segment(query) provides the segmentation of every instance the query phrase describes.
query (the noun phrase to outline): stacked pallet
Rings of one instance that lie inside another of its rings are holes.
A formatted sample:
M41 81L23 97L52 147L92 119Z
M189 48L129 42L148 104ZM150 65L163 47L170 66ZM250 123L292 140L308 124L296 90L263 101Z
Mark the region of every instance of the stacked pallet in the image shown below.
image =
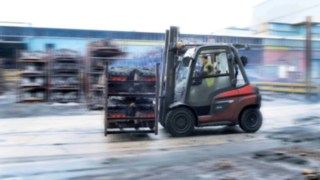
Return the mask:
M18 87L18 102L43 102L47 101L47 79L48 81L47 74L47 54L43 52L35 51L37 52L29 52L25 51L21 53L20 57L17 61L21 70L20 77L20 83Z
M105 62L111 60L115 59L120 56L125 54L117 47L111 44L110 41L104 40L94 42L90 43L88 49L88 54L86 63L87 71L86 69L87 74L86 83L86 91L87 107L91 110L98 110L104 108L104 76Z
M50 81L49 96L50 102L68 103L71 102L80 102L81 94L81 87L80 72L81 64L80 57L76 51L65 49L57 50L53 53L50 59L49 68L49 83Z
M152 70L145 68L116 67L115 67L110 67L107 72L106 99L105 120L105 134L116 133L145 133L150 132L157 133L156 108L156 96L157 92L156 73Z

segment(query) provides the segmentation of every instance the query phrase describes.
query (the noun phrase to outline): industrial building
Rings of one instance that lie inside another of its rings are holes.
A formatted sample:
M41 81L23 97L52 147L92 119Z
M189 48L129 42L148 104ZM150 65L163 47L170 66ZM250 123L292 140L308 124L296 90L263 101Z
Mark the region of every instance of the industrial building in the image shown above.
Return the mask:
M306 64L304 52L305 46L304 28L305 26L304 21L297 25L293 25L275 22L261 23L260 26L266 28L256 32L252 29L241 29L229 28L229 33L223 34L201 35L183 34L181 40L185 43L242 43L249 44L250 50L242 50L240 53L249 57L249 61L248 70L250 79L254 81L280 81L289 82L304 81L306 70ZM49 28L27 27L0 26L0 56L4 61L4 65L5 69L17 69L16 60L18 56L17 51L25 49L32 51L45 51L51 49L69 49L77 51L83 56L86 56L87 48L87 44L92 41L99 39L112 39L123 51L127 52L129 58L138 60L140 66L148 66L161 61L162 57L162 48L164 43L165 33L138 32L120 31L88 30L70 29ZM318 67L320 66L320 39L318 39L320 26L316 22L313 26L314 37L312 42L312 50L313 78L320 78ZM234 33L239 31L248 33Z
M77 51L84 57L86 54L87 43L99 39L112 39L122 50L127 52L129 58L139 59L144 60L153 59L153 62L159 62L162 55L162 47L164 44L164 33L133 32L115 31L82 30L70 29L22 27L21 27L0 26L0 36L1 40L0 51L0 57L5 58L5 67L13 69L17 67L15 62L17 57L16 51L26 49L32 51L45 51L49 49L61 49L65 48ZM184 34L181 40L185 43L243 43L252 45L251 51L247 52L254 58L253 64L259 64L261 60L260 54L262 53L262 38L248 37L220 36L196 35Z

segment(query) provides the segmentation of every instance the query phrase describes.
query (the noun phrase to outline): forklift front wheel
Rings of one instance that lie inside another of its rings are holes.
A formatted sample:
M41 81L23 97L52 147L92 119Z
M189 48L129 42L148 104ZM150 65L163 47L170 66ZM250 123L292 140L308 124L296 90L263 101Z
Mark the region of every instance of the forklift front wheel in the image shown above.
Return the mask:
M247 133L253 133L259 130L262 124L263 119L260 110L257 108L247 108L242 114L240 118L240 120L239 124L242 130L246 132Z
M165 121L165 125L168 132L172 135L176 137L188 136L189 135L193 132L195 124L195 117L192 111L184 107L178 107L180 108L173 109L169 111L166 117Z

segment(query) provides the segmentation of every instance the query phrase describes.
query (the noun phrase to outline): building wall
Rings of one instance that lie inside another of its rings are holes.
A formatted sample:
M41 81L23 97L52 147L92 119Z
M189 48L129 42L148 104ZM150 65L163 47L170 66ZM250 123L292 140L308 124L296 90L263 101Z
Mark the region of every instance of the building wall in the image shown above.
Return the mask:
M113 42L119 46L124 51L128 54L127 58L136 60L138 66L152 66L157 62L161 62L163 53L164 38L164 34L160 33L115 32L111 31L70 30L39 28L31 29L0 27L0 38L14 39L19 40L27 44L28 50L37 51L45 51L48 44L53 44L55 49L60 49L65 48L78 51L81 55L85 56L88 43L94 40L109 38L104 35L113 35ZM216 43L244 43L250 46L250 50L240 50L239 53L248 57L249 61L247 67L249 78L254 81L293 81L304 78L305 70L304 47L305 42L303 38L280 37L266 37L244 36L216 35L200 35L182 34L180 41L187 43L205 44ZM313 46L314 72L320 72L319 67L320 55L320 40L313 40ZM312 73L319 78L319 73ZM92 36L91 38L86 37L88 34ZM30 37L30 32L34 33Z
M77 51L82 55L85 55L86 49L86 47L89 41L85 39L77 39L69 38L71 39L63 38L50 38L48 37L44 38L38 37L34 37L32 38L24 38L23 41L24 43L28 44L28 50L33 51L46 51L46 45L50 44L54 45L54 48L57 49L71 49Z

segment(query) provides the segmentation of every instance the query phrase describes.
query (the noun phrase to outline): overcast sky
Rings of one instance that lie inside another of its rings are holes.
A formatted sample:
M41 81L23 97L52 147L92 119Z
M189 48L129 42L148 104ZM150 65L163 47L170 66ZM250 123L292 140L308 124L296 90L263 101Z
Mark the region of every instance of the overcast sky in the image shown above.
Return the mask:
M210 34L224 28L232 26L241 27L248 27L251 23L253 10L254 6L265 0L76 0L0 0L1 4L0 17L0 21L25 22L31 23L33 27L45 27L66 28L87 29L110 30L136 31L157 32L163 32L171 25L179 26L182 33L205 34Z

